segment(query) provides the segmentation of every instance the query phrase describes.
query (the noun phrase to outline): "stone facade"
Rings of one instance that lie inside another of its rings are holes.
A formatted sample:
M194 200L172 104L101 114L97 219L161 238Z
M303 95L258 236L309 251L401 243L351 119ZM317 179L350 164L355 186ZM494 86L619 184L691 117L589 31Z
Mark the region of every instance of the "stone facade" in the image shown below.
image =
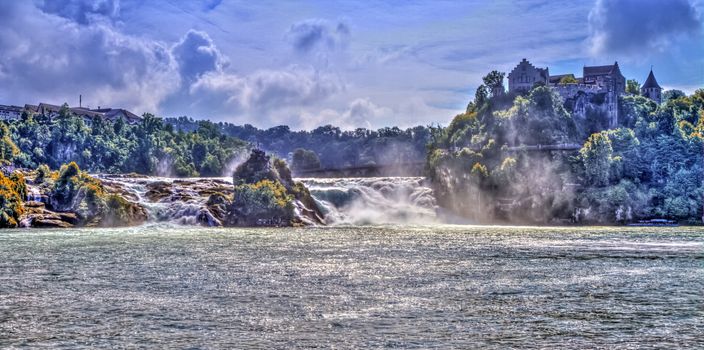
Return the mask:
M528 92L537 84L542 84L547 85L548 83L549 75L548 68L537 68L534 66L524 58L508 75L509 89L510 92Z
M509 86L509 92L521 93L530 91L538 83L551 87L565 99L579 99L583 101L585 96L604 95L602 109L606 114L609 120L609 126L615 128L618 124L618 98L625 93L626 79L621 73L617 61L613 65L597 66L584 66L582 77L576 77L572 74L567 74L550 76L548 68L537 68L524 59L508 74ZM561 84L564 77L577 83ZM577 103L582 106L585 103Z

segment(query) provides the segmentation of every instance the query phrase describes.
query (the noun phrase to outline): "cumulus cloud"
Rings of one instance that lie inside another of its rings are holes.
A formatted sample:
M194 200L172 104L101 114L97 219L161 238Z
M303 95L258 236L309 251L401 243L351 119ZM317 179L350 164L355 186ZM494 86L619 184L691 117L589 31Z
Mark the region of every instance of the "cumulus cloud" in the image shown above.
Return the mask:
M123 35L108 25L98 23L85 26L75 21L43 11L30 2L18 1L14 2L0 2L0 23L4 23L0 35L0 65L6 74L0 75L0 83L3 87L4 98L15 101L37 102L34 98L41 98L48 102L58 103L76 101L78 94L83 94L86 101L94 106L111 104L135 109L139 111L155 111L160 100L178 87L177 65L172 58L168 47L156 42Z
M254 122L259 125L278 122L288 122L286 118L299 114L302 108L323 101L345 88L339 76L323 72L310 66L292 65L278 69L261 69L248 73L238 74L229 70L229 59L218 48L206 32L190 30L174 43L170 44L122 33L108 21L93 21L80 16L78 12L112 13L117 3L77 1L69 3L76 8L59 12L47 8L50 3L12 2L0 2L0 21L5 25L0 35L0 103L36 103L40 102L76 104L79 94L83 95L84 105L125 107L137 113L150 112L168 116L182 115Z
M650 50L664 50L675 40L680 38L699 34L702 26L700 16L693 4L687 0L671 0L667 1L653 0L598 0L589 14L589 42L592 53L596 55L616 53L621 54L641 54Z
M291 26L286 34L287 39L295 50L300 53L307 53L316 50L333 51L345 48L349 42L350 34L349 26L342 22L338 22L334 23L323 19L311 19L295 23Z
M221 71L227 64L227 60L221 52L217 48L207 33L199 31L190 30L182 38L179 42L172 47L172 53L179 66L181 77L188 82L194 81L205 73L212 71Z
M307 106L317 102L322 101L345 87L337 77L322 73L310 67L291 66L283 70L260 70L244 76L219 72L214 72L203 75L199 80L190 87L190 94L196 103L223 107L222 113L243 113L253 115L257 115L260 120L274 111L294 107Z
M312 129L319 126L330 124L337 126L344 130L352 130L358 128L366 128L371 129L374 122L375 125L377 120L393 116L394 112L391 108L380 106L374 103L368 98L357 98L351 102L344 110L340 111L332 109L324 109L316 113L302 113L299 117L299 124L306 129Z

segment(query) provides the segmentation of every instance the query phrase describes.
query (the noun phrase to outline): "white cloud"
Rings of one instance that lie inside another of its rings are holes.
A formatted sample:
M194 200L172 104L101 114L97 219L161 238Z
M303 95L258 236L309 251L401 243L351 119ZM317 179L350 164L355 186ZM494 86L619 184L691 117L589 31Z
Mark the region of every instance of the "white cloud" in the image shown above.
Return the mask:
M195 102L201 105L210 104L216 117L241 117L250 118L261 123L267 119L274 122L281 114L289 114L292 109L308 106L321 102L340 91L344 90L344 85L338 77L318 71L310 67L290 66L285 69L277 70L260 70L244 76L221 72L212 72L204 75L190 87L189 93Z
M323 109L315 113L305 112L300 115L298 124L305 129L312 129L319 126L330 124L339 127L344 130L352 130L358 128L365 128L372 129L384 125L397 125L401 127L407 127L424 123L420 117L429 113L437 113L437 111L428 106L420 99L412 99L394 108L379 105L373 102L368 98L356 98L344 108L340 110L329 108ZM404 120L394 120L395 116L403 115Z

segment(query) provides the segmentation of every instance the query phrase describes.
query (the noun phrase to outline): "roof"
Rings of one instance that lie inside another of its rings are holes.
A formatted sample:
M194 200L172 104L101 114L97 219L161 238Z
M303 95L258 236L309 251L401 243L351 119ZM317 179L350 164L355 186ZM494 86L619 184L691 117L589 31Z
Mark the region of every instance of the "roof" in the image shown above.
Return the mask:
M57 111L61 110L62 107L61 106L53 105L45 103L40 103L38 106L39 109L42 109L52 111Z
M22 107L11 105L0 105L0 110L14 111L18 112L17 111L21 112L23 109Z
M79 107L75 107L69 109L71 112L79 116L96 117L101 116L104 114L98 112L92 111L86 108Z
M605 75L613 73L614 71L618 71L618 64L616 61L613 65L595 66L583 66L583 77L589 76L598 75Z
M662 89L657 82L654 76L652 69L651 70L645 82L642 87L642 89L651 88L653 88Z
M107 109L108 110L104 112L106 117L111 119L119 117L121 115L125 117L126 119L131 120L141 120L141 117L138 116L127 110L123 109ZM102 109L103 111L106 110L106 109Z

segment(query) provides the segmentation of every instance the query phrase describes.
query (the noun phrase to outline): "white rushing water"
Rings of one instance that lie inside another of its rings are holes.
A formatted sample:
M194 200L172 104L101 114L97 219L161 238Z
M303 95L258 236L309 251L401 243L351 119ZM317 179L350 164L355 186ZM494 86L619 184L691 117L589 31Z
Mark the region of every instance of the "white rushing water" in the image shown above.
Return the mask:
M299 179L306 185L324 213L329 224L352 224L356 225L400 223L425 224L436 221L436 202L432 190L421 177L379 177L375 178L319 178Z
M436 222L437 205L432 190L422 177L378 177L376 178L305 178L295 179L304 183L309 189L320 209L325 215L325 222L329 225L345 225L396 224L400 223L423 224ZM120 188L130 200L137 202L146 208L152 221L170 221L180 224L192 225L198 223L208 209L206 204L209 194L216 192L227 194L232 192L232 177L214 178L188 178L178 179L163 177L129 177L102 175L100 177L106 185Z

